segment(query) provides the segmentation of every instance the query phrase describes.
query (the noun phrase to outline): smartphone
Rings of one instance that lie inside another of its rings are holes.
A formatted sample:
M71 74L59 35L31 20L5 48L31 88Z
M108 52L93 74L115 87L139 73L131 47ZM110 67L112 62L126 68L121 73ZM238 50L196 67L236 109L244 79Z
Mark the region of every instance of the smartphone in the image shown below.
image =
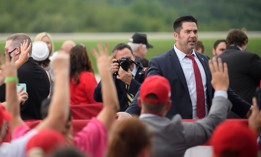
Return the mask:
M21 90L23 88L22 92L26 92L27 91L26 87L26 83L18 83L17 86L17 92Z
M257 100L257 104L260 111L261 109L261 88L259 87L257 87L256 91L256 95L255 95Z

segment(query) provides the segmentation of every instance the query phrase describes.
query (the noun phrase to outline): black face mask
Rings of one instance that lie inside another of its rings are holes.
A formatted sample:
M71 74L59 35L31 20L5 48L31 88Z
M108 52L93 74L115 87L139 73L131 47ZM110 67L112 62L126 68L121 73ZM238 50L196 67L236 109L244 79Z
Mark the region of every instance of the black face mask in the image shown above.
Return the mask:
M8 52L8 54L11 61L12 58L12 53L18 48L14 48L12 51Z

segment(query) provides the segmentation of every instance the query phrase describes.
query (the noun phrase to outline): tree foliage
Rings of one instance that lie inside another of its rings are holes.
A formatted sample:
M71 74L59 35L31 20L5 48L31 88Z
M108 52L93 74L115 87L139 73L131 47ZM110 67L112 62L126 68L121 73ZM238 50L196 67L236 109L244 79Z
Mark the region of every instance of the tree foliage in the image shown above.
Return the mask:
M225 31L231 28L245 28L248 30L261 30L261 1L251 0L220 0L216 1L204 0L19 0L0 0L0 32L39 32L43 31L54 32L132 32L136 31L145 32L150 32L171 31L173 20L179 16L186 15L192 15L198 19L199 23L199 29L202 31Z

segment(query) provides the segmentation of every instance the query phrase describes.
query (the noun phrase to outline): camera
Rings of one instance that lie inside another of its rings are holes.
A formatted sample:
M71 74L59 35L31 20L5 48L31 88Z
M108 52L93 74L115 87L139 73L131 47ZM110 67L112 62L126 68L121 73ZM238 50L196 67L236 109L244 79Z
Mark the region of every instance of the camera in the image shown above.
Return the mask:
M128 58L121 58L120 60L114 61L118 63L120 67L122 67L123 70L128 71L129 67L130 68L132 64L133 63L135 62Z

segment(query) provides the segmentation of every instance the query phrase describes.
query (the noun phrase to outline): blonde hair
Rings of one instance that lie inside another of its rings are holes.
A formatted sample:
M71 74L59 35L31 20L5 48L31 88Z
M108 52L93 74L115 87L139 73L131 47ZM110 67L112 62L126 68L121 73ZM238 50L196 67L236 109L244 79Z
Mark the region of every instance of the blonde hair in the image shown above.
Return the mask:
M53 54L54 50L54 45L53 40L50 34L46 32L42 32L38 34L37 34L34 40L35 41L43 41L41 40L45 37L48 37L50 39L52 47L50 53L50 55Z

